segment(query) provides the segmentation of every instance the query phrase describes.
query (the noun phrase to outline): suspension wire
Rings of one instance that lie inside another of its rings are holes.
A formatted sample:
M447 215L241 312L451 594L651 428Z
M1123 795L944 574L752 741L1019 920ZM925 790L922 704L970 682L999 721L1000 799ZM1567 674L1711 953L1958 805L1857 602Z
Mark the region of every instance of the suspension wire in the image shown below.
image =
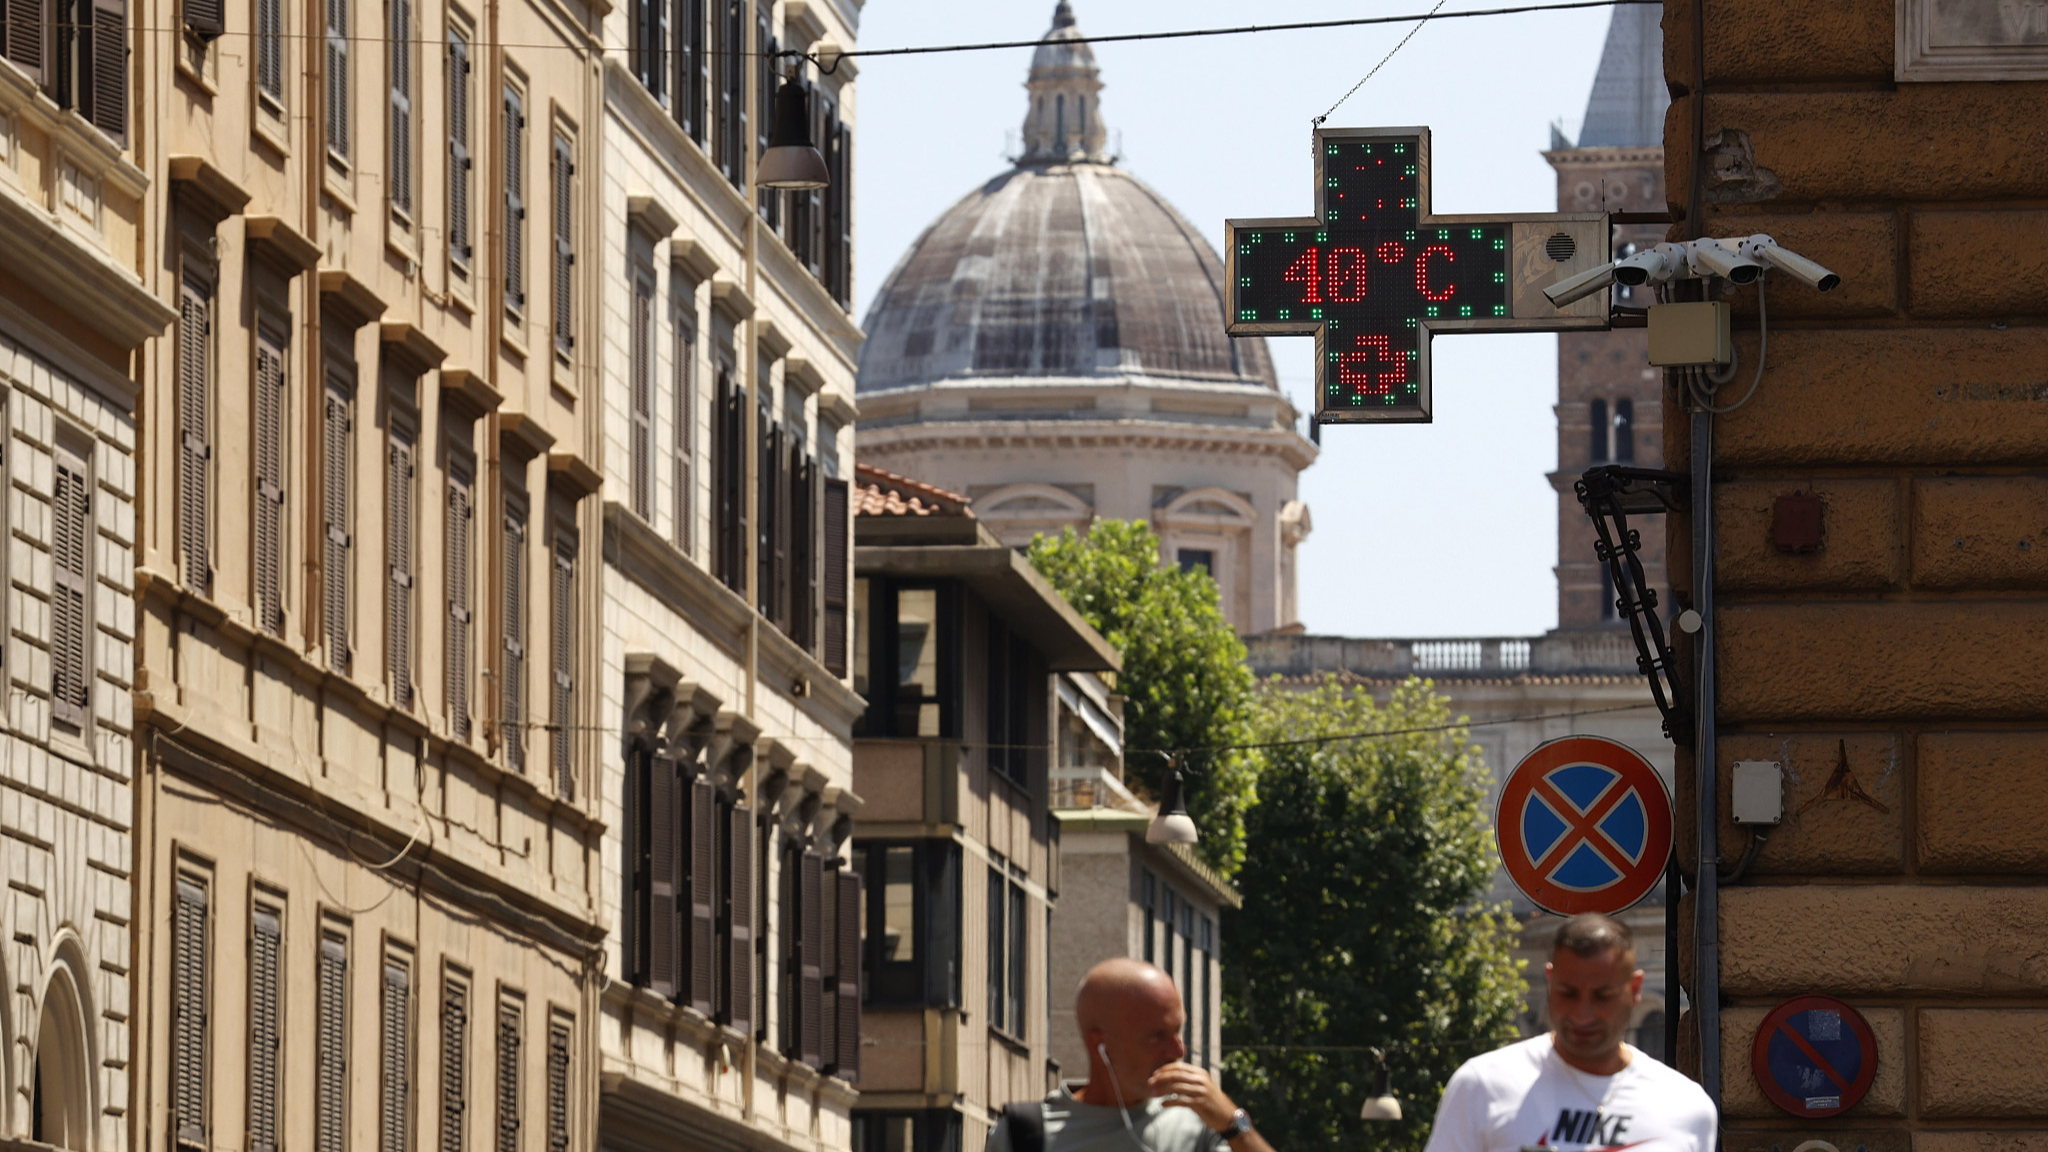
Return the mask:
M1437 4L1376 64L1324 113L1312 119L1312 126L1319 127L1389 62L1421 29L1430 18L1436 16L1447 0L1438 0Z

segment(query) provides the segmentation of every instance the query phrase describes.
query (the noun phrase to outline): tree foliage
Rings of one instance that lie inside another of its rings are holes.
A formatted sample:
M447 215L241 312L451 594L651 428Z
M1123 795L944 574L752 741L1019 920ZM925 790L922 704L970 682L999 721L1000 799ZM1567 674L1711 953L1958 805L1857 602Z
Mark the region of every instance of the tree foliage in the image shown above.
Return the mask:
M1504 907L1480 907L1494 867L1493 839L1482 809L1489 779L1479 752L1462 728L1264 749L1258 801L1246 818L1246 861L1235 882L1246 897L1242 910L1226 913L1224 926L1225 1044L1235 1097L1249 1109L1273 1146L1295 1152L1369 1145L1375 1152L1422 1149L1443 1085L1462 1060L1511 1039L1524 985L1512 953L1515 928ZM1412 677L1383 706L1330 680L1305 693L1268 685L1258 692L1253 740L1267 742L1363 731L1390 732L1452 724L1447 699ZM1406 1120L1364 1130L1358 1111L1373 1086L1376 1065L1362 1045L1386 1050Z
M1167 760L1152 750L1198 749L1241 744L1248 729L1253 688L1244 646L1221 612L1216 585L1207 573L1161 566L1158 539L1144 521L1096 520L1084 538L1068 527L1057 538L1037 537L1028 554L1034 565L1123 656L1117 690L1125 695L1126 778L1156 799L1161 795ZM1243 860L1243 815L1254 794L1250 759L1233 752L1190 756L1185 781L1184 803L1203 834L1199 849L1206 860L1227 875Z

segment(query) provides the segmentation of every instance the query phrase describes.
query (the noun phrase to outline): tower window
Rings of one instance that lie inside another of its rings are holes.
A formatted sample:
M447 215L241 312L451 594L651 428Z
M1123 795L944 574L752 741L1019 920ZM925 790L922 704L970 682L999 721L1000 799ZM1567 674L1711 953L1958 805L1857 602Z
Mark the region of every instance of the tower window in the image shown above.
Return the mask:
M1589 424L1590 428L1589 463L1605 463L1609 458L1609 420L1607 404L1604 399L1595 399L1590 402Z
M1619 463L1631 463L1635 460L1633 437L1633 408L1631 399L1624 398L1615 400L1612 422L1612 447L1614 460Z

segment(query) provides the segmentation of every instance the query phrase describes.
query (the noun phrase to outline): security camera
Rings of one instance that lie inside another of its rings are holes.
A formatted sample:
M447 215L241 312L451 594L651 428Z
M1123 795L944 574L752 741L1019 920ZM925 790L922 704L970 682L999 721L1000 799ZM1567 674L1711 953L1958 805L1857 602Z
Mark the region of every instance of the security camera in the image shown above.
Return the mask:
M1688 244L1691 272L1695 277L1718 276L1738 286L1755 282L1764 270L1764 265L1757 260L1740 252L1737 247L1741 242L1702 238Z
M1745 256L1792 276L1820 292L1827 292L1838 286L1842 280L1839 275L1811 260L1780 246L1768 234L1753 234L1739 242L1739 251Z
M1636 252L1617 262L1615 268L1615 281L1631 287L1691 277L1686 248L1679 244L1661 243L1653 247Z
M1561 309L1584 298L1609 287L1616 281L1616 262L1610 262L1562 280L1542 290L1553 306Z

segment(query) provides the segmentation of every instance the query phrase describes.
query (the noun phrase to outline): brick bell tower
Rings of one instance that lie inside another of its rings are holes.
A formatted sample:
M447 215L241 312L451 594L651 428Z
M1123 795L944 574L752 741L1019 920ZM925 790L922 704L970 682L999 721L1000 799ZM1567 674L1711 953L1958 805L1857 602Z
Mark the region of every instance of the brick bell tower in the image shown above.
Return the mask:
M1558 470L1549 476L1559 495L1558 628L1564 632L1626 627L1617 614L1606 568L1595 561L1595 530L1574 497L1573 484L1588 467L1612 462L1654 468L1663 466L1661 378L1646 362L1647 336L1640 328L1559 335ZM1658 212L1665 211L1663 124L1669 97L1663 81L1660 10L1649 5L1616 8L1576 146L1554 127L1546 157L1558 175L1558 209L1565 211ZM1642 560L1661 607L1669 604L1662 516L1641 517ZM1616 257L1662 240L1665 228L1660 225L1616 229ZM1649 290L1615 287L1616 305L1642 309L1654 301Z

